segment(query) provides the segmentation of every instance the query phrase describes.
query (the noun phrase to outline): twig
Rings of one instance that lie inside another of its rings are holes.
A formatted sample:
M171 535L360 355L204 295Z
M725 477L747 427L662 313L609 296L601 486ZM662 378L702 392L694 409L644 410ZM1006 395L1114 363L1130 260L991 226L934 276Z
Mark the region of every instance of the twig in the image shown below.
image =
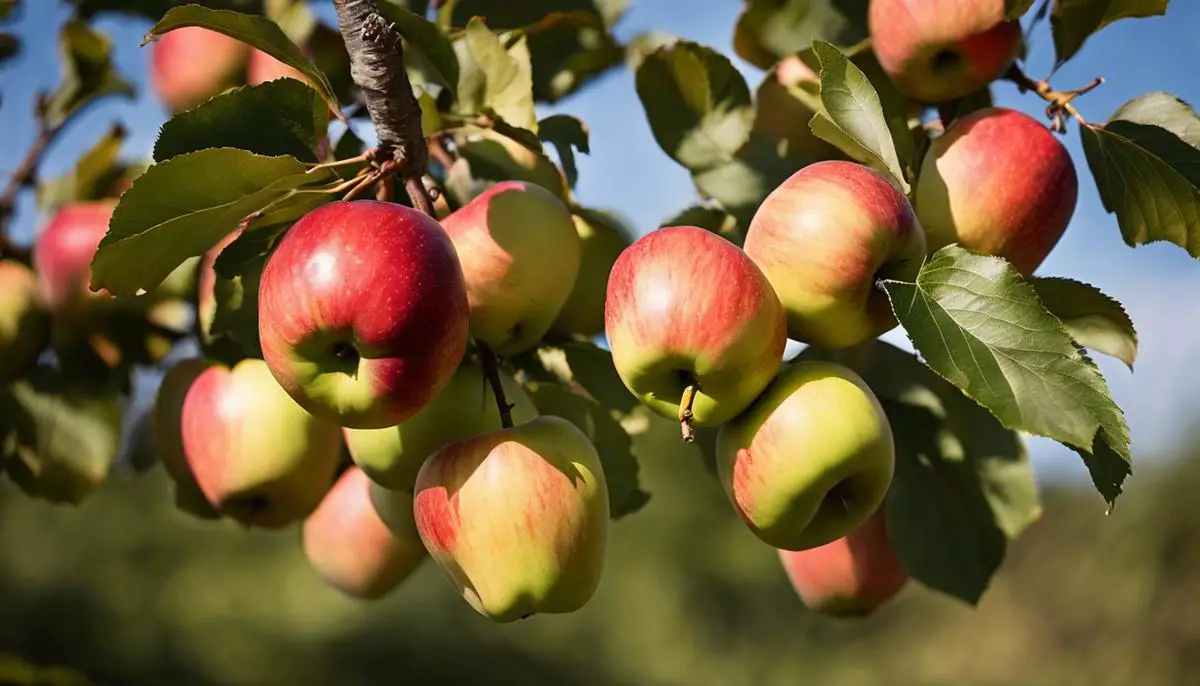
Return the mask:
M421 176L407 177L405 180L405 189L413 203L414 207L420 211L436 219L436 215L433 205L433 201L427 189Z
M0 198L0 221L6 221L13 212L17 195L22 189L35 181L37 168L45 151L56 136L61 127L57 126L46 126L44 118L39 115L37 119L39 123L38 133L26 154L17 168L10 177ZM43 96L39 96L37 100L39 108Z
M1058 133L1064 133L1066 128L1066 117L1071 116L1084 126L1089 124L1071 102L1076 98L1089 92L1104 83L1103 77L1097 78L1083 88L1065 91L1056 91L1050 85L1048 80L1036 81L1026 75L1017 65L1013 65L1009 71L1005 74L1005 78L1013 82L1022 91L1032 91L1049 103L1046 109L1046 117L1052 121L1051 129Z
M514 406L507 401L500 376L498 362L495 354L487 344L477 339L476 345L485 377L491 386L500 415L503 428L511 428L513 424L511 411Z

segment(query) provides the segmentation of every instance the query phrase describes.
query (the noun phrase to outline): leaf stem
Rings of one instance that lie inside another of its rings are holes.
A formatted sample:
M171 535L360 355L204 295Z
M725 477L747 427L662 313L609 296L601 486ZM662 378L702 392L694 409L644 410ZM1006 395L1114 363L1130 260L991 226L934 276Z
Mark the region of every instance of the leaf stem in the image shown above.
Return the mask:
M487 344L482 341L476 340L476 345L484 374L491 386L500 415L502 428L510 428L514 426L511 411L514 406L507 401L500 376L498 360L495 354Z
M1058 133L1064 133L1066 129L1066 116L1074 117L1082 126L1088 126L1088 123L1072 103L1076 98L1089 92L1104 83L1104 77L1098 77L1082 88L1064 91L1056 91L1050 85L1048 80L1036 81L1025 74L1015 63L1003 77L1015 84L1022 91L1032 91L1049 103L1046 109L1046 117L1052 121L1051 129Z

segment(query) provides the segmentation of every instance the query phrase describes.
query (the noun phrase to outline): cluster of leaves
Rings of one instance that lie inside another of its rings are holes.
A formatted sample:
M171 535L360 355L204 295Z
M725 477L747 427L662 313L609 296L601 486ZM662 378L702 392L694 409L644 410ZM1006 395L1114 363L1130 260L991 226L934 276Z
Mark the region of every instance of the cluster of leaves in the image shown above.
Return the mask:
M629 63L651 128L662 149L690 172L703 201L663 223L701 225L736 242L765 195L795 171L819 159L854 159L888 175L909 192L929 140L919 106L898 93L876 63L866 35L866 1L749 0L732 39L737 54L765 69L792 55L815 71L811 82L783 85L773 70L755 92L721 52L660 33L622 44L610 32L627 4L621 0L449 1L433 13L426 3L381 2L381 10L403 37L409 75L422 110L422 126L436 152L430 172L446 191L444 212L462 205L492 182L517 178L547 187L577 212L575 154L589 152L588 127L570 115L537 118L536 103L562 99L605 70ZM1020 431L1050 437L1079 452L1106 502L1114 503L1130 470L1129 436L1124 418L1087 349L1134 363L1138 339L1122 306L1087 284L1059 278L1023 278L1005 261L950 246L931 256L914 282L885 282L896 313L921 358L879 342L848 350L806 349L804 357L836 359L860 372L881 397L895 430L900 462L887 507L896 547L914 577L932 587L976 603L1002 560L1006 544L1041 513ZM199 318L197 335L208 353L227 361L258 355L253 281L276 239L301 215L341 196L365 146L352 129L329 141L329 110L351 124L362 123L343 50L307 56L298 46L320 29L303 2L223 3L240 11L174 3L80 1L82 15L119 7L157 18L150 35L198 25L233 36L299 70L308 81L283 80L234 89L166 122L156 143L153 162L122 197L93 265L93 284L124 298L160 288L169 275L203 255L216 256L215 312ZM1107 124L1082 127L1087 156L1105 205L1116 215L1128 243L1170 240L1198 256L1197 114L1176 97L1155 92L1124 105ZM617 378L609 354L590 340L551 341L506 363L527 386L538 409L570 419L589 435L603 457L616 517L645 504L630 446L643 412ZM1035 10L1033 24L1049 15L1060 61L1072 57L1091 33L1119 18L1161 13L1167 2L1055 0ZM113 71L69 66L58 111L63 119L88 98L125 90ZM84 158L65 185L42 190L48 204L85 191L113 165L115 131ZM768 118L781 101L810 114L811 127L797 136L782 135ZM27 412L45 398L72 409L87 405L30 380L28 392L11 394ZM34 421L8 433L42 449L57 435ZM956 104L955 116L991 102L986 90ZM1033 12L1034 2L1011 1L1011 17ZM238 237L215 255L214 246L239 229ZM108 405L80 417L114 412Z

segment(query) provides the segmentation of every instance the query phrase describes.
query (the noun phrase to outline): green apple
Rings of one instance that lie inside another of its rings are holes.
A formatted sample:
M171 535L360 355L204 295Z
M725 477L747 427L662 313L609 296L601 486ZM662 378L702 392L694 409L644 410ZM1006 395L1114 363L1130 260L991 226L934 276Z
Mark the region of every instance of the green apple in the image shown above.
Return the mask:
M373 483L359 468L351 467L343 473L314 512L305 519L301 529L302 548L310 567L331 586L348 596L364 600L378 599L389 593L411 575L427 557L415 526L411 494L387 490Z
M603 333L606 290L609 277L614 264L623 250L629 246L631 240L621 222L610 214L580 207L572 216L580 240L581 256L578 276L568 298L550 328L550 333L560 336L592 336Z
M888 539L885 511L882 507L863 525L845 536L825 545L802 551L779 550L778 555L789 581L805 605L815 612L836 617L861 617L869 615L896 596L907 584L909 576Z
M184 401L195 380L213 365L198 358L187 358L177 362L164 374L157 392L153 414L153 431L155 448L164 469L174 484L176 507L182 511L204 519L213 519L219 516L198 485L189 465L183 446L182 419Z
M219 366L208 367L193 381L184 399L182 415L182 443L187 464L202 493L218 512L249 527L279 528L310 515L333 484L341 452L341 434L339 426L316 418L304 411L276 382L264 360L245 359L230 369Z
M568 613L580 609L591 599L599 584L606 553L609 523L609 501L606 481L596 449L579 429L562 418L542 416L525 424L457 442L439 450L421 467L416 484L414 511L418 532L431 556L477 612L498 622L509 622L540 613Z
M31 269L18 262L10 260L0 260L0 381L13 378L34 362L49 338L50 317L40 302L36 277Z
M871 0L868 12L868 24L874 51L880 64L899 89L911 98L930 103L944 102L965 96L981 89L1004 74L1019 53L1022 37L1020 21L1006 21L1007 0Z
M355 463L374 481L386 487L411 493L420 467L429 456L445 445L502 428L501 419L492 390L479 365L468 361L457 370L447 386L414 417L396 426L383 429L344 429L346 444ZM512 417L515 424L522 424L538 416L538 412L520 385L506 373L499 372L507 401L513 405Z
M497 184L441 221L455 245L466 281L470 312L470 335L490 345L498 355L512 355L528 350L542 339L566 302L576 281L580 265L580 241L568 207L547 190L534 184L511 181Z
M875 395L862 378L846 367L828 362L804 361L786 367L745 413L721 428L717 438L717 466L721 483L734 509L758 538L773 547L789 550L804 550L829 543L860 527L881 504L892 482L895 458L893 438L887 417Z
M823 161L803 168L770 193L752 218L743 248L765 274L786 310L789 338L824 347L849 347L878 336L897 326L888 295L876 286L879 279L914 280L926 256L925 235L907 198L882 175L862 165L843 161Z
M1062 238L1077 207L1078 177L1068 150L1046 126L1019 111L1002 108L987 108L955 121L943 135L933 141L923 161L915 196L915 209L927 236L930 253L954 242L977 253L1003 257L1025 276L1033 273Z
M692 406L694 426L716 426L740 414L770 382L780 366L787 340L785 318L780 302L763 272L735 244L702 228L664 227L645 235L624 251L614 266L607 286L606 331L616 370L628 389L653 411L667 418L679 419L681 402L688 387L698 388Z

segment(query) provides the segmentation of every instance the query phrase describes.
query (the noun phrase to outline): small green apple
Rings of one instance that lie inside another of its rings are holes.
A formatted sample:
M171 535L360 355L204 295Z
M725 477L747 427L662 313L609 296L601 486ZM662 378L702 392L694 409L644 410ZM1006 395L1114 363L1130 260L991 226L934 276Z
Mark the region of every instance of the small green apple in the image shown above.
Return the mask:
M861 526L881 505L892 481L895 459L893 438L887 416L866 382L848 368L829 362L804 361L787 366L745 413L721 428L717 438L717 462L719 478L733 507L760 540L779 549L802 550L830 543Z
M591 336L603 333L606 289L611 269L623 250L629 246L630 240L623 227L615 218L595 210L579 209L574 212L572 217L580 239L581 257L578 276L568 298L550 328L550 333L562 336L580 335Z
M599 584L606 552L609 524L608 488L597 451L578 427L560 418L544 415L525 424L461 441L442 448L425 462L417 477L414 511L418 531L431 556L477 612L498 622L509 622L540 613L568 613L580 609L591 599Z
M411 493L420 467L429 456L442 447L454 442L501 429L502 423L492 390L479 364L467 361L457 370L447 386L414 417L396 426L383 429L344 429L346 443L354 462L375 482L385 487ZM538 416L538 412L520 385L506 373L499 372L507 401L513 405L512 417L515 424L523 424Z

